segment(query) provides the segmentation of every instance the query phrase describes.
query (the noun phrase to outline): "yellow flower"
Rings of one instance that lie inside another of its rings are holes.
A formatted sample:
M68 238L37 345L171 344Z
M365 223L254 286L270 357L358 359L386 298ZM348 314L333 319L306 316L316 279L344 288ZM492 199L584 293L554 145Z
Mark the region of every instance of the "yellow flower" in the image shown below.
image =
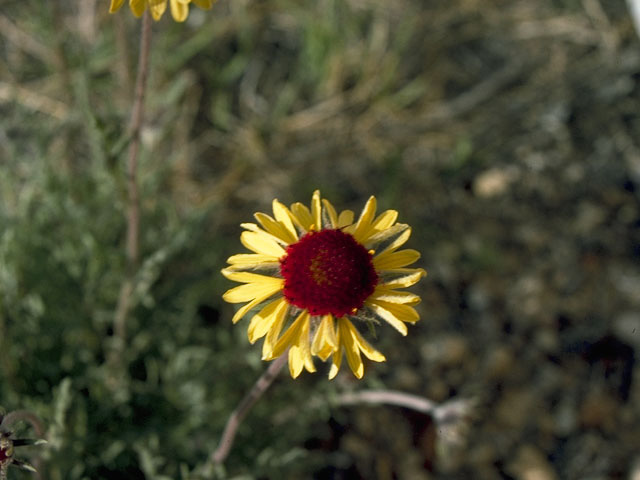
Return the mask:
M296 202L288 208L277 200L273 200L273 217L263 213L254 214L258 223L245 223L241 225L245 230L240 238L243 245L254 253L232 255L228 260L229 266L221 271L227 278L244 284L227 291L222 297L229 303L244 303L231 319L235 323L259 305L261 309L252 317L248 330L249 341L253 343L264 336L262 355L263 360L273 360L288 351L289 371L295 379L303 369L314 373L313 355L324 361L331 357L333 362L328 376L333 379L339 370L344 352L349 366L356 377L362 378L364 370L361 354L376 362L385 361L385 357L365 340L352 321L387 322L403 335L407 334L407 323L414 323L420 319L414 307L421 300L417 295L399 290L415 284L427 273L423 269L405 268L420 258L419 252L410 249L398 250L409 238L412 229L406 224L396 223L398 212L389 209L376 217L376 198L370 197L356 223L352 211L346 210L338 214L334 207L316 191L312 195L311 208Z
M174 19L178 22L182 22L186 20L189 12L189 4L193 3L197 6L203 9L210 9L216 0L129 0L129 5L131 10L136 17L141 17L145 10L149 7L153 19L157 21L161 18L165 11L167 6L167 2L169 2L171 12ZM111 0L110 13L113 13L120 9L125 0Z

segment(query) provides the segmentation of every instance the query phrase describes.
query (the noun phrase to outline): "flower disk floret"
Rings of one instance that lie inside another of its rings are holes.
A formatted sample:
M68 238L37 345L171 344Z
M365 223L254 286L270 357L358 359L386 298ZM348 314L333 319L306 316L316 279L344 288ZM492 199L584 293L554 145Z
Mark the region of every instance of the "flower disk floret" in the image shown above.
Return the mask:
M273 360L288 351L289 371L295 379L303 369L314 373L313 355L324 361L333 359L328 378L334 378L340 367L344 355L355 377L363 378L364 366L361 355L378 362L385 361L385 357L368 343L353 322L387 322L403 335L407 334L407 323L413 324L420 318L413 307L421 300L416 294L399 290L416 284L426 273L420 268L406 268L420 258L419 252L410 249L398 250L409 238L412 229L406 224L396 223L398 213L390 209L376 216L376 199L372 195L355 223L353 212L348 210L338 213L330 202L322 199L318 190L312 195L311 208L296 202L288 208L277 200L273 200L273 216L262 213L254 214L258 223L244 223L240 242L253 253L234 255L228 259L229 266L222 271L227 278L244 284L227 291L222 298L231 303L244 303L232 318L234 324L256 307L260 309L253 316L247 330L250 343L264 337L262 355L264 360Z
M285 256L280 259L280 271L285 280L283 292L289 303L301 309L307 309L313 316L330 314L339 317L356 312L375 289L378 278L372 263L372 255L349 234L339 229L326 229L318 232L312 231L301 237L299 241L287 247Z

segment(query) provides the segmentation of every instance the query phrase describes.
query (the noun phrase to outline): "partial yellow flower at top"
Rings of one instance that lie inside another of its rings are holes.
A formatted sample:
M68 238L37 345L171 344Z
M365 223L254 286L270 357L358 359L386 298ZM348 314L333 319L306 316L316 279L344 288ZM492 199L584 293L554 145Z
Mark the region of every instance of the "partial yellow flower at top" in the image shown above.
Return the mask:
M200 8L205 9L210 9L216 0L129 0L129 5L131 10L136 17L141 17L144 12L148 7L154 20L158 21L164 13L169 2L171 13L173 17L177 22L184 22L188 16L189 10L189 4L193 3ZM118 11L124 3L125 0L111 0L110 13Z
M353 323L370 321L388 323L403 335L407 334L407 323L414 323L420 319L414 307L421 300L416 294L398 290L415 284L426 274L423 269L405 268L420 258L419 252L410 249L398 250L409 238L412 229L406 224L396 223L398 212L389 209L376 217L376 198L371 196L357 222L352 211L346 210L340 213L316 191L313 195L310 208L297 202L289 208L277 201L273 201L273 216L256 212L255 217L259 224L245 223L241 225L245 229L240 238L243 245L254 253L234 255L228 259L229 266L221 271L227 278L244 284L227 291L222 298L231 303L247 303L237 310L232 319L234 324L259 304L262 308L253 316L248 329L249 342L253 343L264 336L263 360L273 360L288 351L290 376L296 378L303 369L314 373L313 355L324 361L333 358L329 378L334 378L338 372L344 355L355 377L362 378L364 370L361 354L374 361L385 361L385 357L366 341Z

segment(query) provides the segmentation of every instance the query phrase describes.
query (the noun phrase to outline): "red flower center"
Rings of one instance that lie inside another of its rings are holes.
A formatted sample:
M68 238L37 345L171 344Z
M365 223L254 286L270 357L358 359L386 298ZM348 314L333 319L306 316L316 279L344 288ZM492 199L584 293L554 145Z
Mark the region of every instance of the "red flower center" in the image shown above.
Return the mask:
M339 230L328 229L306 234L297 242L288 246L284 257L280 261L281 273L284 278L284 294L289 303L303 309L307 309L311 315L331 314L338 317L354 313L373 292L378 280L378 276L372 262L372 255L350 235Z
M11 444L8 444L5 449L4 447L0 447L0 465L3 465L4 463L5 462L13 457L13 449Z

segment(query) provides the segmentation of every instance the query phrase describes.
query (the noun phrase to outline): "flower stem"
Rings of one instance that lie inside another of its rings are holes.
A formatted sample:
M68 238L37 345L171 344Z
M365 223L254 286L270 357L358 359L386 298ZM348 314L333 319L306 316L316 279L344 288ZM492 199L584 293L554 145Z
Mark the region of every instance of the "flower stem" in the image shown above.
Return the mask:
M0 432L6 431L14 424L19 421L25 421L31 424L38 437L43 437L45 432L43 424L39 417L34 413L27 410L17 410L9 413L1 418L0 427Z
M223 463L228 455L233 445L238 428L250 410L266 391L278 375L287 362L288 353L286 352L271 363L267 370L261 375L251 389L245 396L228 418L220 441L216 450L212 452L209 459L209 463L216 465Z
M140 47L134 98L129 127L131 142L129 146L129 154L127 164L127 228L126 245L127 267L126 277L121 287L114 322L114 335L118 341L118 348L122 350L126 341L126 321L131 305L131 296L133 292L134 279L139 259L139 227L140 205L137 175L141 128L144 118L144 102L148 75L151 37L151 17L147 9L143 17L140 41Z

